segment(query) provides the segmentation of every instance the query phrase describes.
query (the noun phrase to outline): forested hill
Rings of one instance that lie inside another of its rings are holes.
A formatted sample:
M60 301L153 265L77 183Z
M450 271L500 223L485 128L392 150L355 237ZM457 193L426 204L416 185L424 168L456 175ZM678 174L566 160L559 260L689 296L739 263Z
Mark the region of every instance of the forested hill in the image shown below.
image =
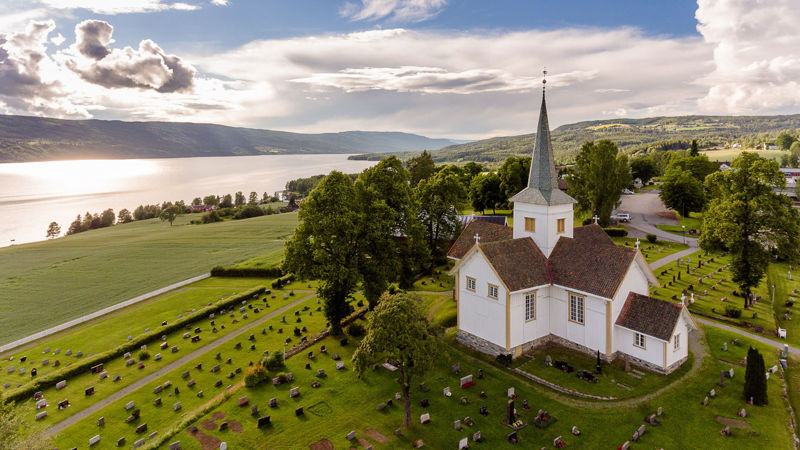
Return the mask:
M603 139L613 140L623 151L634 154L652 149L661 150L684 149L689 147L692 139L697 139L701 149L719 148L738 143L744 148L751 148L764 142L771 143L780 131L800 129L800 114L776 116L690 116L585 121L561 126L552 131L551 135L556 161L561 163L573 161L583 143ZM535 134L499 137L446 147L431 153L436 162L451 162L466 161L489 162L503 161L510 156L528 155L534 145ZM365 155L353 158L377 158L382 155Z
M0 162L12 162L98 158L111 159L134 158L156 158L282 154L397 152L440 148L456 142L446 139L433 139L408 133L351 131L336 133L306 134L205 124L161 122L135 122L92 120L67 120L22 116L0 115Z

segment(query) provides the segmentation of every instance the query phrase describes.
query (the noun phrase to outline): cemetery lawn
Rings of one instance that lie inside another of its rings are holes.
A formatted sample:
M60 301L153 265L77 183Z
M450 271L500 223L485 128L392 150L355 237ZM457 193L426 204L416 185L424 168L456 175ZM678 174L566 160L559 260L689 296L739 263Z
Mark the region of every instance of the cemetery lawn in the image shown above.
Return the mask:
M618 360L611 363L602 363L603 370L601 375L595 375L599 380L596 384L585 381L576 375L579 370L595 371L596 357L575 352L560 346L552 345L535 350L514 362L514 366L526 372L537 376L562 387L581 393L602 397L612 397L619 399L638 397L659 389L683 377L689 370L693 362L693 356L690 350L687 362L677 370L667 376L652 373L632 366L636 371L626 372L624 362ZM575 372L567 373L545 364L546 355L550 355L553 361L562 360L574 367Z
M690 298L693 291L695 302L688 307L690 311L737 327L752 333L761 334L771 338L775 336L775 324L766 277L754 291L763 299L747 309L743 309L744 298L732 295L739 287L731 281L730 271L722 271L720 268L730 263L730 257L712 254L705 256L699 251L690 255L692 263L687 263L687 257L683 259L680 270L681 279L677 280L678 270L676 261L654 270L662 287L650 289L651 298L680 302L683 289L687 290L686 297ZM732 318L726 316L726 307L742 310L740 318ZM698 282L698 278L707 276L717 270L721 272L704 279L702 284ZM706 264L701 268L697 268L697 262L701 255ZM687 264L691 267L691 274L686 274ZM676 282L672 282L672 275L676 276ZM757 318L751 317L755 311ZM721 298L728 298L724 303ZM688 289L692 284L693 290Z
M295 229L298 214L290 213L202 225L188 225L193 215L179 216L173 226L155 219L114 226L52 240L0 248L0 343L8 342L148 292L156 287L165 286L209 271L212 266L232 264L263 254L282 255L284 242Z
M454 277L447 274L454 264L451 262L438 267L435 269L433 274L429 276L423 276L414 282L413 287L409 290L414 291L447 292L452 291L454 287Z
M656 241L656 243L652 244L645 239L640 239L640 249L647 262L651 263L674 253L687 249L689 247L683 244L667 241ZM615 244L631 248L635 247L636 238L620 237L610 237Z
M777 327L783 328L787 330L785 342L793 346L800 346L800 316L796 320L793 313L800 310L800 294L794 293L795 289L800 293L800 283L797 279L800 274L795 269L792 273L792 280L788 280L788 272L789 268L788 264L778 263L771 263L768 267L766 285L770 287L775 285L775 294L773 306L775 317ZM772 338L778 340L777 334L772 334Z
M684 236L684 234L688 237L696 238L698 236L687 233L684 233L683 225L687 231L691 229L700 230L702 227L702 213L691 213L686 217L678 215L679 219L679 224L675 225L656 225L656 227L664 231L681 236Z

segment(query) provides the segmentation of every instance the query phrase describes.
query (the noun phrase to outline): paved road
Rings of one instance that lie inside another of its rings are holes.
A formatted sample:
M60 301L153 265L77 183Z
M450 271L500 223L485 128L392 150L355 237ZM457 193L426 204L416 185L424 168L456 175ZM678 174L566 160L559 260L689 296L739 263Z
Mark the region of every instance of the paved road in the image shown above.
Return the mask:
M178 282L144 294L83 316L56 326L36 333L21 339L0 346L0 354L7 351L59 332L102 316L134 304L151 298L164 293L204 279L210 277L210 272L202 275Z
M315 296L317 294L309 294L253 321L249 326L245 326L221 338L195 350L187 355L140 379L128 386L59 422L43 432L46 437L51 437L68 427L74 424L115 401L178 368L196 358L240 336L256 326L283 313L287 310Z
M649 192L640 194L622 196L622 203L618 211L627 212L631 214L631 222L625 226L631 231L631 235L642 238L649 234L654 234L661 240L665 240L675 242L685 243L691 247L698 247L698 240L694 238L686 238L657 229L656 225L675 225L676 221L659 216L657 213L667 211L663 204L656 193Z

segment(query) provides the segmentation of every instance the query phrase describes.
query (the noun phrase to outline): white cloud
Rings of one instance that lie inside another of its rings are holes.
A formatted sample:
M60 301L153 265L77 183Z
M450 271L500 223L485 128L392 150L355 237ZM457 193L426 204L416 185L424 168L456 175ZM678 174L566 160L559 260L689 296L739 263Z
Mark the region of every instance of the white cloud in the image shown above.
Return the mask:
M172 3L165 3L160 0L39 0L39 2L50 8L71 10L72 9L86 9L98 14L112 15L116 14L137 13L145 13L161 11L172 9L181 10L195 10L201 8L198 6L180 2Z
M211 3L216 6L228 6L229 4L229 0L211 0Z
M421 22L432 18L439 14L447 4L447 0L361 0L361 6L354 2L346 2L340 10L340 15L354 21L363 21L361 20L373 21L388 18L393 21L398 22Z
M66 38L60 33L57 34L57 35L51 38L50 37L50 42L56 46L60 46L62 44L66 41Z
M630 92L630 90L629 89L609 88L602 88L600 89L595 89L594 92L599 93L621 93Z
M754 2L747 0L699 0L696 16L699 23L698 29L707 43L714 46L713 58L716 68L698 81L709 88L707 94L698 101L701 111L743 114L795 112L800 103L800 26L800 10L796 0L775 0Z

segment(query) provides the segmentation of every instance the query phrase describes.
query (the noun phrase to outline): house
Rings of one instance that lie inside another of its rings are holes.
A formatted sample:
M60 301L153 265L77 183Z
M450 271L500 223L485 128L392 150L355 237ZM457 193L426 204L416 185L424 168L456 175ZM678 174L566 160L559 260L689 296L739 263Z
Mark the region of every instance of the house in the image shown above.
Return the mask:
M633 187L636 189L640 189L643 187L643 183L641 179L641 178L636 177L633 181Z
M765 150L778 150L778 146L773 143L763 143L762 145L762 149Z
M638 366L666 375L678 368L688 357L688 333L697 327L684 305L653 299L647 295L650 285L657 286L658 282L639 250L616 246L597 224L573 228L575 200L559 189L553 159L545 100L543 95L538 128L527 187L510 199L514 204L513 228L489 222L470 221L447 255L457 262L450 273L455 277L454 295L457 303L457 340L462 344L490 355L506 354L516 358L533 348L550 342L593 355L597 353L606 361L623 358Z
M465 229L468 224L474 221L489 222L504 226L508 226L508 220L506 216L495 215L479 215L471 214L469 215L458 215L457 218L461 225L460 229Z

